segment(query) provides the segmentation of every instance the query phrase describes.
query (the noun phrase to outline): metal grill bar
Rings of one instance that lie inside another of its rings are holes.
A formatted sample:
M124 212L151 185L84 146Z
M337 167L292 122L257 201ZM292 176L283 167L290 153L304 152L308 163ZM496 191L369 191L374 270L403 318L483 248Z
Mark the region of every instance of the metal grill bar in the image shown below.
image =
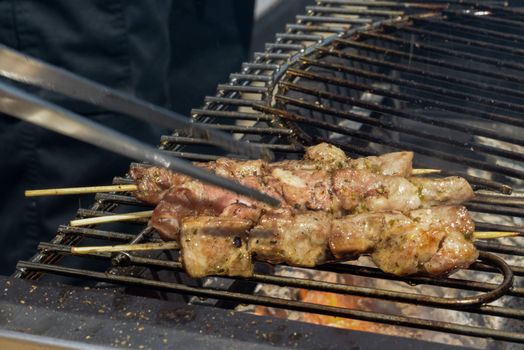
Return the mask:
M470 165L480 169L491 171L506 175L511 177L520 178L524 176L524 172L511 168L503 167L442 152L410 144L388 140L375 136L350 128L330 123L288 112L284 110L255 105L255 109L276 115L284 119L295 122L303 123L341 134L383 145L401 150L406 149L411 149L417 153L434 157L456 163ZM337 109L327 108L304 102L284 96L279 95L275 97L280 100L285 100L286 103L333 115L351 120L353 116L347 112L344 112Z
M397 30L400 32L406 32L420 35L430 37L439 38L452 43L458 43L466 45L473 47L477 47L492 50L497 50L513 54L514 55L524 55L524 49L516 48L512 46L508 46L498 43L493 43L467 38L461 37L457 35L428 30L420 28L401 26L387 24L383 27L392 30Z
M436 10L448 8L448 4L444 3L436 3L433 1L416 2L408 1L373 1L333 0L321 0L320 3L325 4L335 4L356 6L367 7L381 7L392 8L415 9L419 9Z
M499 286L493 284L483 290L484 294L452 298L432 296L355 286L343 284L318 281L308 279L260 274L256 274L250 279L257 282L290 287L311 289L321 291L375 298L399 302L411 302L423 306L443 307L449 309L467 309L467 312L478 313L507 317L517 317L524 316L524 310L512 310L508 308L490 306L485 304L501 296L511 288L512 278L511 271L506 266L504 280ZM179 271L183 271L183 265L179 262L140 257L128 254L127 263L147 267L154 267ZM39 250L68 255L71 247L44 243L40 243ZM111 254L99 253L97 254L88 254L87 256L110 259ZM517 291L513 289L511 295L524 296L524 291ZM505 264L499 260L500 268ZM230 279L240 279L234 277Z
M403 126L401 127L373 118L353 113L346 112L348 116L353 120L397 131L434 140L435 141L457 146L466 147L474 151L482 151L486 153L500 156L519 161L524 161L524 156L523 154L474 142L461 142L455 139L445 135L438 135ZM304 87L300 85L281 81L280 86L284 88L313 96L321 97L326 99L364 108L368 110L381 113L395 117L407 119L434 126L449 127L448 123L424 117L419 114L409 113L403 112L387 107L362 101L348 96L335 94ZM276 97L289 101L292 99L278 94ZM463 131L467 133L468 129L462 126Z
M452 83L459 84L465 87L481 89L481 90L490 91L517 97L524 97L524 93L520 90L489 84L466 78L458 78L448 75L433 72L430 70L421 69L413 66L396 63L380 60L373 58L332 49L328 50L323 48L319 48L318 52L325 55L333 55L337 57L373 65L380 67L391 68L398 71L416 74L426 78L432 78Z
M384 10L380 10L363 8L355 7L337 7L315 6L307 6L306 9L308 11L326 14L364 14L370 16L381 16L385 17L396 16L400 16L404 14L404 11Z
M511 41L517 43L523 43L522 37L504 32L486 29L468 25L461 24L454 22L441 21L436 19L424 18L415 18L414 21L416 22L420 22L434 25L449 28L446 30L451 30L455 32L461 32L465 31L478 34L484 35L487 37L492 37L506 40Z
M513 112L516 110L524 111L524 105L516 104L504 101L489 99L476 95L462 92L428 84L400 78L393 78L383 74L371 72L334 63L330 63L325 61L303 58L302 61L310 66L321 67L340 72L342 72L382 82L386 82L401 86L409 87L416 91L425 91L449 97L452 97L469 101L474 101L484 105L487 107L495 106ZM502 119L506 119L512 122L519 122L519 119L502 116ZM497 114L496 118L500 118L501 116Z
M471 21L482 21L483 24L489 23L490 24L494 24L505 31L508 30L518 30L522 31L524 27L523 26L521 21L512 20L504 18L499 18L485 15L479 16L474 14L462 12L458 12L454 10L445 10L441 13L447 16L452 19L461 19L465 18Z
M148 287L166 291L179 293L207 298L215 298L229 300L243 303L260 305L304 312L312 312L327 315L350 318L360 320L412 327L423 329L441 331L457 334L481 337L489 337L493 339L524 343L524 335L518 333L491 329L480 327L468 326L444 322L421 319L411 317L383 314L374 312L350 309L343 309L334 307L261 296L257 296L233 292L219 291L213 289L192 287L178 283L171 283L126 276L121 276L85 270L21 261L17 267L21 269L29 269L44 272L50 272L67 276L92 279L97 281L142 287Z
M191 113L195 118L196 116L203 117L208 117L206 116L215 117L238 119L250 120L259 121L269 121L273 119L271 116L264 115L260 113L241 112L233 111L212 110L200 109L192 109Z
M383 54L385 57L392 56L402 58L410 62L418 62L438 67L442 67L463 72L466 72L482 76L490 77L495 79L513 81L521 84L524 83L524 78L498 72L492 72L476 68L462 64L451 63L445 60L429 58L424 56L417 55L413 53L408 53L400 51L367 44L362 42L343 39L337 39L336 42L341 43L349 47L357 48L360 50L366 50Z
M346 87L378 95L386 96L392 98L407 101L417 105L423 106L428 105L449 111L466 113L461 116L466 117L473 115L477 117L495 121L504 122L517 126L523 126L523 120L519 119L496 115L489 113L482 113L477 110L458 107L425 98L420 98L412 95L399 93L385 89L355 82L350 80L326 76L321 74L308 72L308 71L291 68L288 71L288 75L304 78L311 80L319 81L343 87ZM449 121L447 125L454 125L455 128L459 128L467 132L474 132L480 135L520 145L524 145L524 140L513 137L502 136L501 134L493 131L467 125L467 126L456 123L451 124Z
M498 67L504 67L524 71L524 65L511 61L501 60L485 55L473 54L466 51L471 47L463 46L459 48L455 47L452 50L429 44L418 41L414 41L383 34L371 32L364 32L359 35L359 37L376 39L397 44L403 47L412 47L418 50L424 50L438 53L453 57L456 57L494 65Z

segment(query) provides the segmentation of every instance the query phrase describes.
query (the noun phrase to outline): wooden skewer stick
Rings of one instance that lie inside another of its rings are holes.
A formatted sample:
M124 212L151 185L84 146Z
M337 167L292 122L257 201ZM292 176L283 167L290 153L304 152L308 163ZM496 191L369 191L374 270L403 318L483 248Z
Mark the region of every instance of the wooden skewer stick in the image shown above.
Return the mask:
M153 210L149 210L147 211L135 212L131 213L119 214L88 218L82 219L78 219L70 221L70 226L76 227L97 224L113 222L126 221L143 218L147 218L152 216Z
M508 232L490 231L486 231L484 232L474 232L473 236L475 240L482 239L496 239L500 238L509 237L519 236L521 234L518 232Z
M442 171L439 169L428 169L420 168L418 169L412 169L412 175L421 175L430 174L439 173Z
M25 196L28 197L40 196L59 195L67 195L84 194L104 192L118 192L135 191L139 188L134 184L129 184L127 185L121 185L99 186L82 187L62 188L51 189L31 190L25 190Z
M113 252L136 251L164 250L175 249L179 249L178 242L174 241L170 241L168 242L153 243L131 244L124 245L104 246L73 247L71 249L71 254L87 254L94 253Z
M71 254L86 254L95 253L112 252L135 251L162 250L175 249L179 249L178 242L172 241L167 242L153 243L132 244L108 246L71 247ZM494 239L504 237L509 237L519 235L519 232L475 232L474 235L475 239Z

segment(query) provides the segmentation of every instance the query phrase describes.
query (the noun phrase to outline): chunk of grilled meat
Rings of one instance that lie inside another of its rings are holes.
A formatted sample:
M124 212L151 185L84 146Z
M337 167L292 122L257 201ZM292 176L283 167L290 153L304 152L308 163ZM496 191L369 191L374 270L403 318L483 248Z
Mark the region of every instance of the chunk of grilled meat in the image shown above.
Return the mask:
M233 217L190 217L183 220L180 241L184 265L191 276L200 277L211 274L220 275L249 276L252 272L251 258L275 264L284 263L294 266L311 267L328 261L353 259L363 254L370 254L377 267L385 272L397 275L423 274L430 275L440 275L461 268L467 267L477 259L478 253L471 240L474 229L473 221L464 207L444 206L412 211L405 214L396 212L359 214L336 219L324 212L311 212L299 213L281 209L262 214L257 223L250 220ZM234 261L239 266L232 266Z
M324 212L318 212L296 213L292 211L283 209L263 214L257 225L249 231L249 249L256 259L276 264L281 263L286 263L293 266L312 267L325 261L328 254L328 237L330 233L330 226L331 216Z
M397 275L409 275L419 273L433 275L439 275L460 268L467 267L477 259L478 253L471 240L474 229L473 221L464 207L447 206L411 211L405 215L400 213L375 213L355 215L333 220L329 244L331 252L340 259L346 256L357 256L361 254L371 254L372 260L382 271Z
M161 236L165 240L176 240L181 226L182 219L191 216L218 216L222 213L232 213L234 208L230 206L242 204L250 206L251 202L246 202L243 204L243 198L229 191L191 179L180 185L169 189L154 210L149 225L158 230ZM262 210L258 207L257 211Z
M412 167L413 153L405 151L389 153L379 156L372 156L355 159L348 158L342 150L328 143L323 143L306 148L304 160L309 160L322 165L324 169L333 170L345 168L357 170L365 170L377 174L395 176L410 177L412 174Z
M248 251L247 238L247 233L252 225L252 221L229 217L219 217L202 216L198 217L188 217L183 222L180 238L181 258L183 265L188 275L195 278L210 275L245 276L251 276L253 272L252 254Z
M187 178L183 175L175 173L166 168L158 167L132 167L130 170L130 174L138 188L138 189L134 194L137 198L146 203L151 204L158 204L167 191L172 187L182 184Z
M438 205L459 204L472 199L475 194L467 181L459 177L448 177L440 179L406 178L395 176L387 176L375 174L365 171L342 169L335 172L333 176L333 189L340 201L343 209L352 212L361 212L406 211Z
M341 149L325 143L306 148L305 160L294 160L272 163L267 163L261 160L253 160L245 161L223 158L210 162L195 162L194 165L222 176L238 180L254 177L262 177L271 175L272 171L277 168L285 170L311 170L320 169L330 172L336 169L345 168L364 170L385 175L411 176L413 154L409 152L399 152L386 154L378 157L368 157L356 159L349 159ZM138 187L135 196L146 203L157 204L162 197L170 187L181 185L188 180L187 176L171 172L167 169L156 167L132 167L130 173Z
M452 177L438 178L410 178L410 182L416 187L421 201L425 203L424 207L439 205L443 203L451 205L455 205L463 203L465 200L469 200L474 197L474 193L468 182L463 178L456 176L450 176Z

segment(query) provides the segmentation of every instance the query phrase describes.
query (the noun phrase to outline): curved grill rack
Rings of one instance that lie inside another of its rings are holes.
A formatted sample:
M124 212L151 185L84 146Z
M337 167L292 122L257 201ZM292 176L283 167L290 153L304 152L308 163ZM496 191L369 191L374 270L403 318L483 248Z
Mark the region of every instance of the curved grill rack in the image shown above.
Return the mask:
M477 198L467 206L478 216L477 229L524 231L518 220L523 217L524 195L508 195L523 177L524 143L518 133L524 125L523 113L524 55L524 12L501 6L499 2L438 1L410 2L381 1L319 0L302 15L261 52L254 53L254 62L243 64L241 73L231 74L229 83L218 85L217 95L206 97L204 107L192 110L193 119L270 149L280 158L300 158L304 145L324 140L338 145L355 157L398 149L413 149L416 153L416 165L420 167L441 167L449 173L464 175L477 189ZM199 285L183 282L164 282L136 275L137 271L174 271L183 276L181 265L169 254L160 256L95 254L84 257L69 257L69 246L80 244L107 244L111 242L140 242L157 238L143 219L124 224L82 228L61 226L52 242L40 244L38 253L29 261L19 263L15 276L30 279L59 275L178 293L226 301L268 306L477 337L524 343L524 336L510 326L524 320L524 298L521 236L508 243L476 243L486 261L474 264L464 276L438 279L423 277L404 278L387 275L377 269L353 264L330 264L311 269L379 280L390 280L434 287L438 294L455 296L446 300L414 289L413 293L279 276L268 273L258 273L250 282L325 291L417 306L455 310L478 317L469 325L350 308L332 307L261 296L233 290L239 279L221 278L223 287L212 286L213 279L202 280ZM207 161L223 155L208 141L175 133L161 138L160 148L173 155L192 160ZM136 210L143 204L130 195L120 194L97 194L95 204L89 209L80 209L76 217L83 218ZM464 307L460 301L478 291L481 296L497 288L495 256L486 252L501 253L510 263L511 271L505 270L504 296L496 305L483 298L478 305ZM498 329L491 329L487 318L495 318ZM92 259L105 261L101 266L90 267ZM130 183L129 178L117 177L115 183ZM516 276L512 286L507 283L510 274ZM79 262L87 259L88 268Z

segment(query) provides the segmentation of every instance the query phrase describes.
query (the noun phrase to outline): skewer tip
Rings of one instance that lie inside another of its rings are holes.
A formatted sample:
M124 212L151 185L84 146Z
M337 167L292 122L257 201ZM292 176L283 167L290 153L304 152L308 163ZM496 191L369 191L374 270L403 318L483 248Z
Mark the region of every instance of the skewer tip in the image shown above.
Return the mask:
M482 239L495 239L509 237L513 237L518 236L521 234L518 232L512 232L492 231L486 231L484 232L474 232L473 236L475 240Z
M419 168L415 168L417 169L412 169L412 175L421 175L432 174L441 173L441 170L439 169L431 169Z

